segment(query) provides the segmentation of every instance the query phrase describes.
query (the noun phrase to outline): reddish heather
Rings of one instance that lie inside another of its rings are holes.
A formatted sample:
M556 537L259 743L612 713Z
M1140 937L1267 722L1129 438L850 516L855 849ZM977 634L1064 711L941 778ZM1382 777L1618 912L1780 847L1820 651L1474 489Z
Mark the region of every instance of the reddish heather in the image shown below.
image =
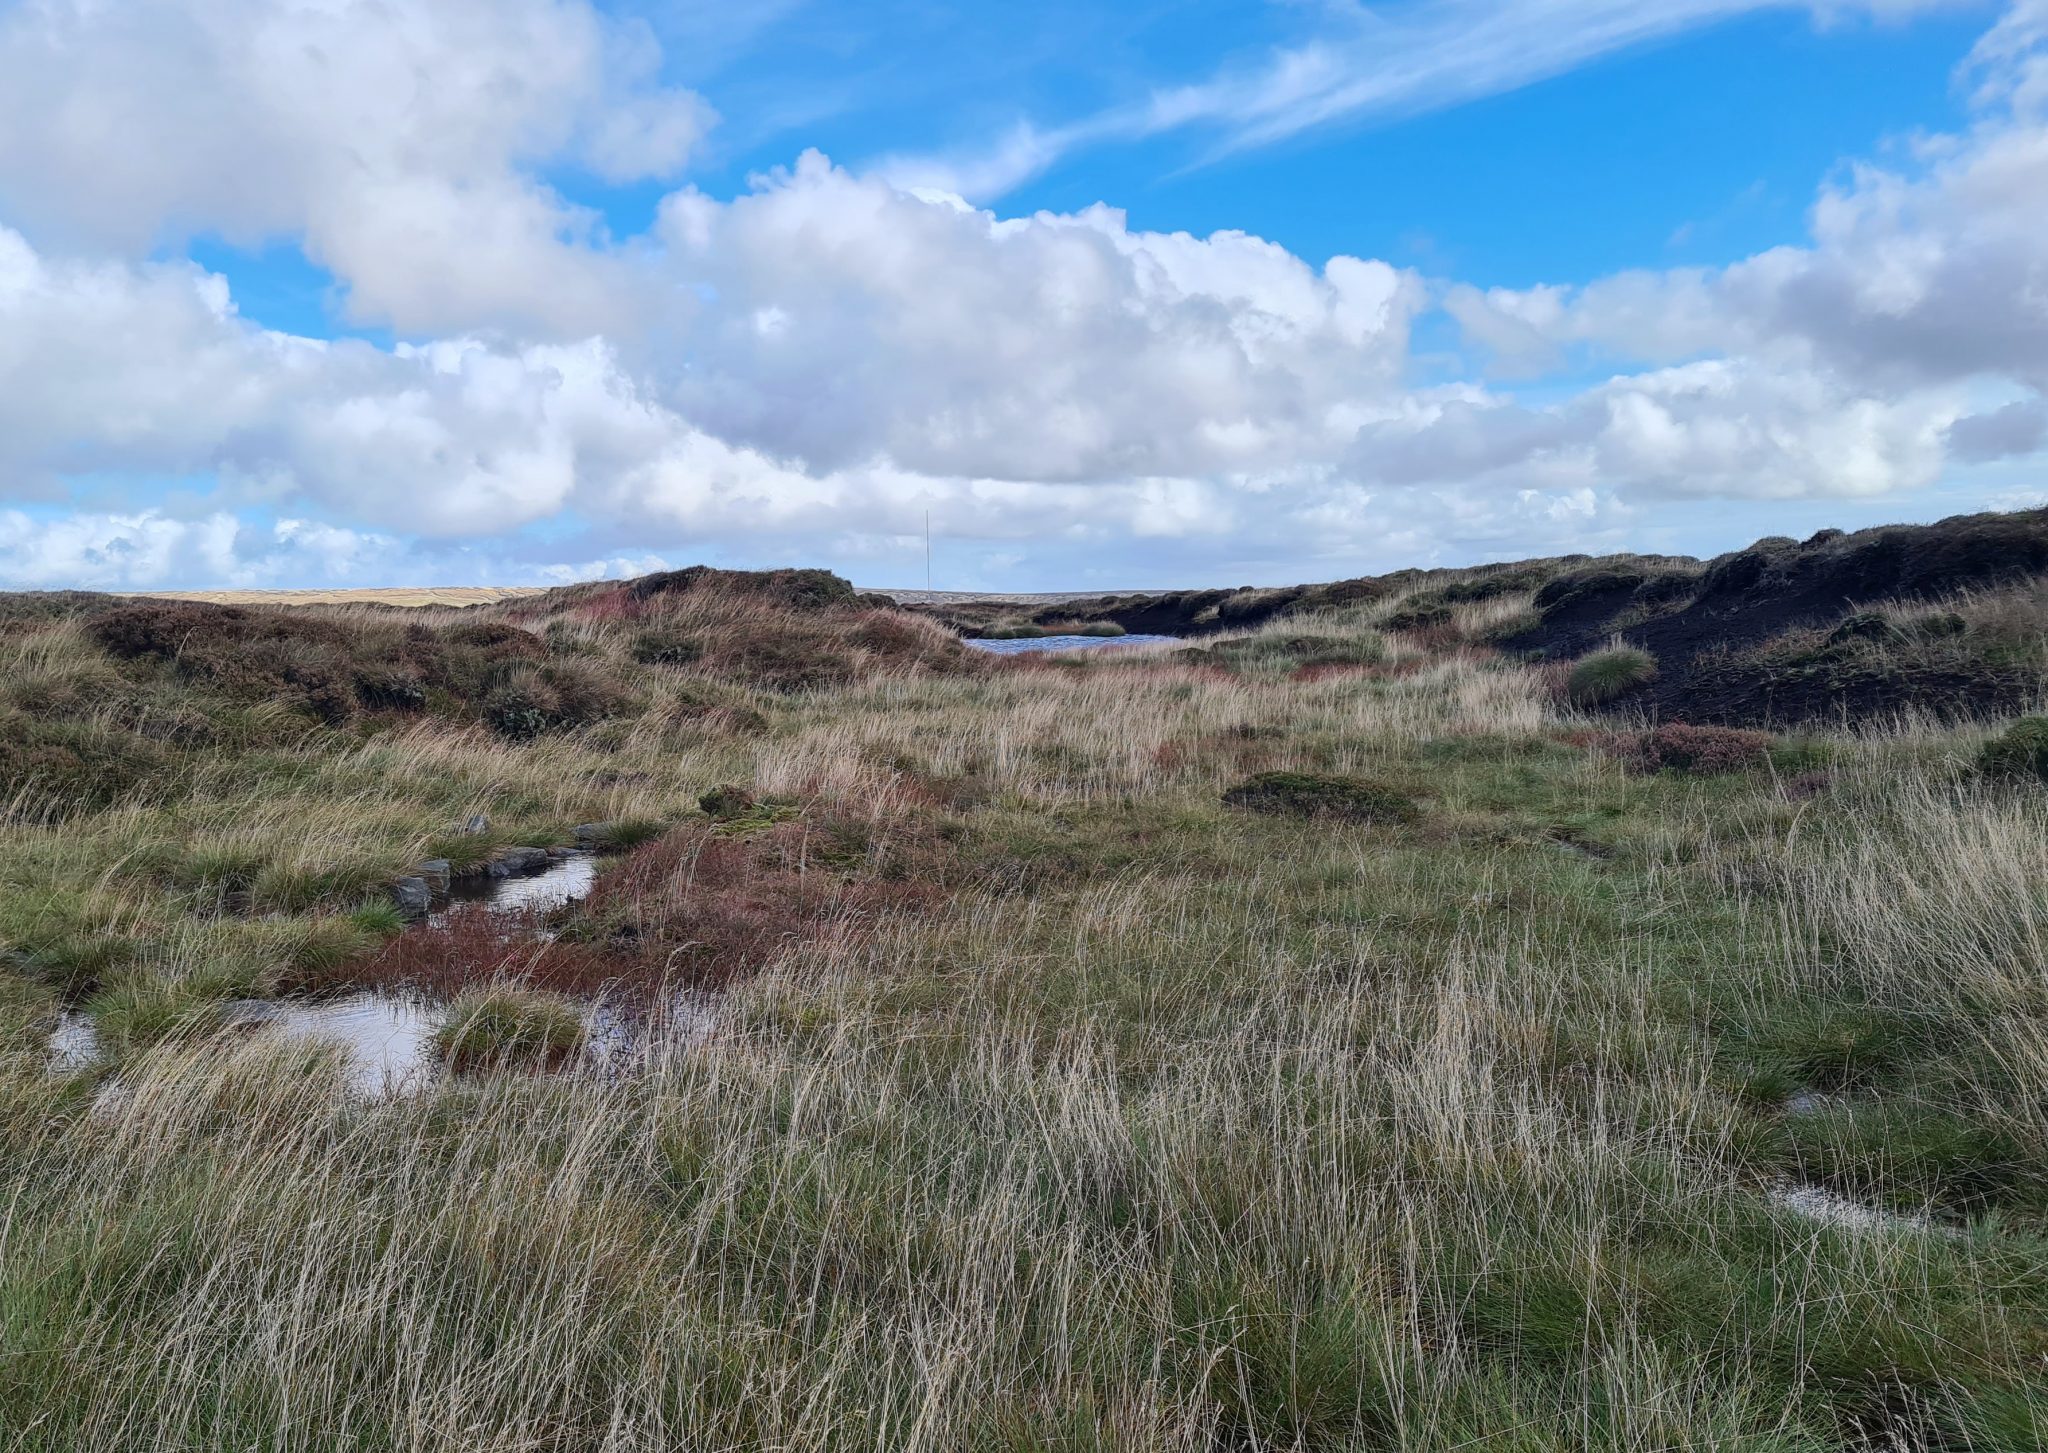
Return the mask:
M448 996L472 984L507 982L585 996L607 993L652 998L669 989L719 984L764 967L779 955L801 947L865 933L884 915L923 910L943 897L948 856L944 843L906 818L877 822L821 813L816 821L790 821L736 834L702 823L680 828L611 867L585 902L552 918L508 916L482 905L465 905L390 940L377 955L294 986L314 990L350 987L415 990Z
M1695 775L1709 775L1737 771L1762 764L1774 740L1765 732L1671 722L1616 737L1612 750L1634 771L1649 773L1669 770Z
M584 906L583 916L610 950L637 959L643 981L698 984L728 981L800 946L866 932L880 916L929 908L945 891L927 870L935 868L928 839L897 824L882 825L828 817L822 822L792 821L738 836L703 825L678 830L600 878L598 890Z

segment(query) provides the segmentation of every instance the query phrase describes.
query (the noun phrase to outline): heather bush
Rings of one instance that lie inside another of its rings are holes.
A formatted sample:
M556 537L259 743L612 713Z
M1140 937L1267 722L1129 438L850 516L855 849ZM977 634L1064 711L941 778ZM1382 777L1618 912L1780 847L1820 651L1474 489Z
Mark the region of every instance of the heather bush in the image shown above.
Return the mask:
M656 628L641 632L635 637L631 653L634 660L643 664L667 666L687 666L701 659L704 653L702 642L673 628Z
M1281 771L1258 774L1224 793L1225 805L1257 813L1378 823L1411 823L1419 817L1419 808L1412 798L1380 783L1361 778L1331 774Z
M1764 732L1674 722L1622 736L1617 746L1618 755L1634 771L1649 773L1668 771L1701 776L1744 770L1766 762L1775 739Z

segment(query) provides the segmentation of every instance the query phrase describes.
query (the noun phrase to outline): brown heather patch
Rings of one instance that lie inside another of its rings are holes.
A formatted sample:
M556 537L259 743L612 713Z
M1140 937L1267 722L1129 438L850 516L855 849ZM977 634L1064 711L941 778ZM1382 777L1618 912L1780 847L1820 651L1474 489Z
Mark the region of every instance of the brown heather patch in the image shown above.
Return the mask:
M405 990L450 997L473 985L503 982L594 998L632 975L633 965L591 946L547 937L543 915L509 915L480 904L456 905L437 921L415 927L387 941L376 955L325 971L299 975L282 987L302 992L323 993L346 989Z
M844 949L889 916L926 911L944 900L962 874L958 857L928 816L909 811L875 819L815 805L802 819L691 823L608 868L584 902L548 915L509 916L480 905L458 905L441 918L392 938L371 958L295 977L286 987L299 992L330 992L348 988L414 991L449 997L479 984L510 984L587 997L609 994L652 1000L675 988L722 985L763 969L783 954L818 948ZM926 793L907 789L899 804Z
M944 844L911 818L880 825L848 817L774 823L751 833L705 823L687 825L603 875L567 933L590 942L632 969L619 977L646 987L722 984L763 968L782 954L861 937L885 917L928 910L946 898Z
M1690 775L1710 775L1738 771L1763 764L1775 739L1765 732L1671 722L1637 732L1618 734L1611 749L1632 771L1643 773L1674 771Z

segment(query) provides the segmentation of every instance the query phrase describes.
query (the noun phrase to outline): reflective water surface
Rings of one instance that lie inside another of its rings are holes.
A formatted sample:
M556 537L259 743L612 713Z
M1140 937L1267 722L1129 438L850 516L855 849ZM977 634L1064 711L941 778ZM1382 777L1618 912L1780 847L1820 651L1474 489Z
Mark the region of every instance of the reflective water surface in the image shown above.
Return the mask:
M339 1044L347 1053L352 1089L375 1099L417 1090L444 1072L432 1041L446 1014L445 1005L400 992L365 991L323 1000L238 1000L223 1007L223 1032L256 1032ZM602 1001L587 1006L586 1069L617 1074L642 1060L661 1044L699 1039L709 1032L714 1012L709 1000L687 995L672 1003L659 1022ZM458 883L452 896L459 901L479 902L508 915L548 911L588 896L596 879L596 860L586 853L556 859L536 874L502 879L469 880ZM61 1013L47 1043L50 1069L63 1074L88 1067L100 1057L101 1043L91 1016L69 1008Z

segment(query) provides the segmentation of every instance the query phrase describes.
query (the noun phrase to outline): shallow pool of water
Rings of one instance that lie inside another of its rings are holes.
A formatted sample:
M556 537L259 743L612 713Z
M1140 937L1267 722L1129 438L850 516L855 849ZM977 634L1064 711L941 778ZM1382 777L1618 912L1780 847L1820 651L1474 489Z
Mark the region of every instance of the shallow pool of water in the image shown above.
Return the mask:
M236 1000L222 1009L222 1033L255 1032L336 1043L346 1052L352 1089L374 1099L418 1090L444 1072L431 1040L446 1017L446 1004L402 992L365 991L323 1000ZM615 1074L643 1060L657 1043L702 1038L713 1014L707 1002L681 999L658 1021L600 1001L584 1011L589 1032L585 1058L587 1066ZM589 853L577 853L556 859L531 874L500 879L468 879L455 884L453 900L480 903L507 916L549 911L588 896L595 882L597 863ZM51 1070L65 1074L88 1067L100 1057L102 1045L92 1017L79 1009L61 1012L47 1044Z
M992 639L968 638L965 643L972 648L995 654L1005 655L1050 652L1061 652L1126 647L1179 644L1181 638L1158 635L1128 634L1116 637L1061 635L1022 639Z
M420 1092L446 1072L432 1039L448 1014L446 1006L418 996L366 991L318 1002L241 1000L224 1006L221 1034L256 1033L337 1045L345 1052L350 1090L371 1100ZM701 1042L715 1023L715 1006L708 996L684 995L657 1018L604 1000L587 1005L584 1014L588 1035L579 1067L603 1075L622 1074L644 1063L664 1047ZM86 1069L100 1056L100 1040L90 1016L78 1011L65 1011L49 1041L51 1070L61 1074Z
M576 853L554 861L536 873L501 879L479 878L459 879L451 886L450 900L460 902L480 902L503 913L547 912L589 896L596 880L597 860L589 853Z

